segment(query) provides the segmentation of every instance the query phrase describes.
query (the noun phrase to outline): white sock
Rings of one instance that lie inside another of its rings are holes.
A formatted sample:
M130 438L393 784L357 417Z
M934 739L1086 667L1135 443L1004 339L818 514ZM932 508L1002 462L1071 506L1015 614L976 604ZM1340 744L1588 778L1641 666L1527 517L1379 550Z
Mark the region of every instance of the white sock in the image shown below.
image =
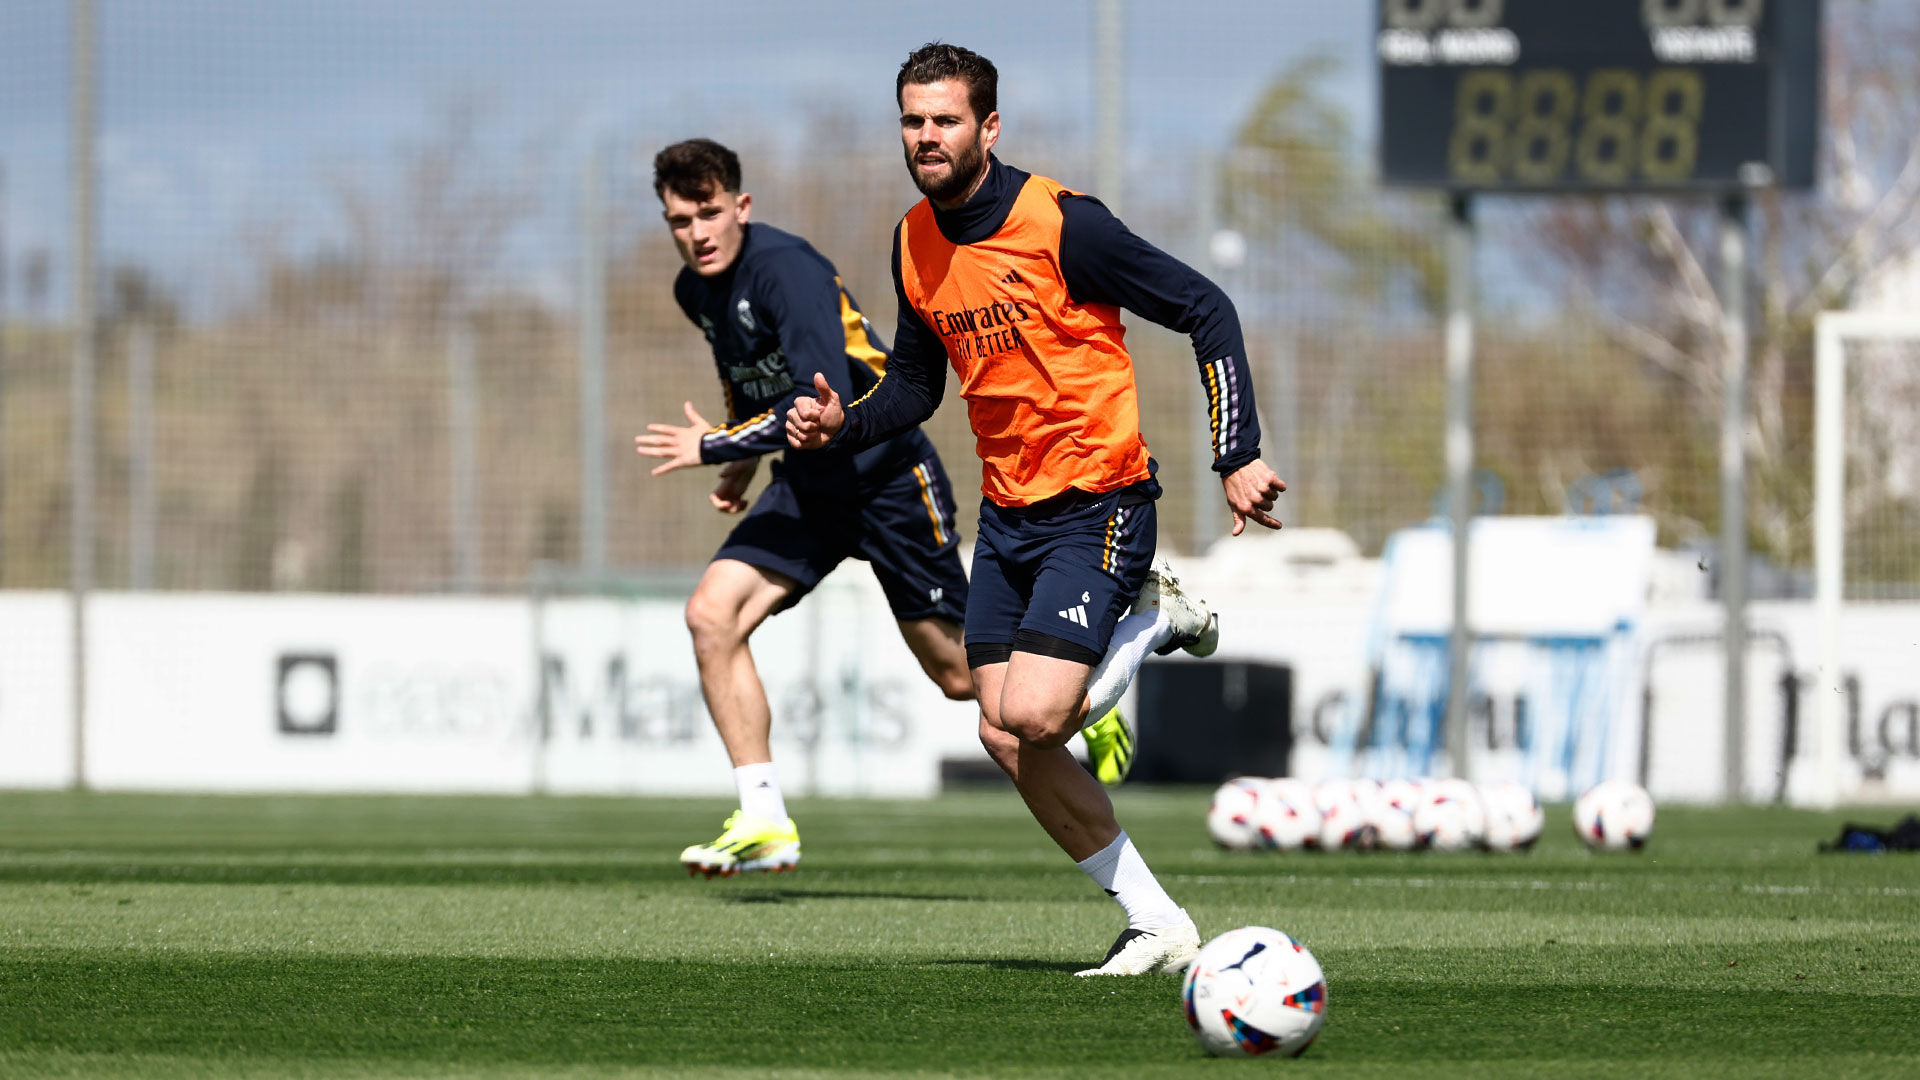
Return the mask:
M767 762L735 767L734 776L742 810L748 814L758 816L779 824L787 820L788 815L780 789L774 764Z
M1133 614L1123 617L1115 627L1107 652L1091 676L1087 693L1090 705L1082 727L1099 721L1118 704L1146 657L1171 639L1173 631L1170 616L1157 608L1154 612Z
M1116 900L1126 912L1130 927L1145 930L1162 929L1180 924L1187 917L1161 887L1124 830L1110 845L1076 864L1098 885Z

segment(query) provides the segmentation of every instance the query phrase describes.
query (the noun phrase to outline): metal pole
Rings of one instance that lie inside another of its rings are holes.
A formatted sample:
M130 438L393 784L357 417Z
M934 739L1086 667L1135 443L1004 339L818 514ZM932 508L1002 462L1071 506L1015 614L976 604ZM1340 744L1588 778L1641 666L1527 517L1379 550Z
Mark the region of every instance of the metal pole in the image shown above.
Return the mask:
M1722 493L1720 551L1720 579L1724 609L1725 674L1723 736L1725 798L1728 802L1743 802L1744 743L1747 625L1747 555L1744 439L1747 415L1748 340L1745 314L1746 236L1747 198L1742 194L1732 194L1721 200L1719 228L1722 310L1724 409L1721 448Z
M1469 561L1470 526L1473 513L1471 480L1474 466L1472 377L1473 371L1474 237L1470 196L1463 193L1453 195L1447 236L1446 409L1445 451L1452 541L1452 619L1449 640L1449 676L1444 741L1452 774L1471 780L1467 751L1468 678L1471 643Z
M128 368L129 550L128 584L131 589L151 589L154 585L156 510L153 479L155 448L154 423L154 365L156 345L153 327L141 318L130 329L128 341Z
M1095 12L1094 40L1096 167L1096 193L1117 216L1123 207L1124 138L1124 87L1122 74L1124 43L1124 0L1098 0Z
M580 389L581 464L580 557L584 569L596 573L604 570L606 559L607 483L604 404L606 355L604 221L601 181L601 149L597 143L588 152L582 184L581 208Z
M92 0L70 0L71 31L70 156L73 335L70 380L69 587L72 611L71 628L73 788L85 789L86 649L86 606L91 583L93 537L92 504L94 487L93 454L93 384L95 357L94 233L95 219L94 125L95 51L94 9Z
M478 587L480 576L477 467L477 437L478 395L475 350L471 324L463 313L454 317L448 339L449 475L450 519L453 585L457 591L470 592Z
M1829 807L1836 801L1840 746L1842 676L1840 666L1838 624L1844 585L1844 518L1842 499L1845 472L1843 439L1845 371L1844 340L1834 313L1825 313L1816 322L1814 537L1817 666L1814 682L1813 735L1813 776L1808 799L1814 806Z

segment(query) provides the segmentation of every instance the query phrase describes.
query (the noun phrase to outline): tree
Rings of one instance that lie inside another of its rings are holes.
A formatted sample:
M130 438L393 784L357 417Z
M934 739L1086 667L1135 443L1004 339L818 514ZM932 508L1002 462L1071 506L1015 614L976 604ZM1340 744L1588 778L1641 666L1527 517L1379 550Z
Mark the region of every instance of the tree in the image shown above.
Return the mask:
M1811 325L1819 312L1846 305L1902 267L1920 241L1920 88L1913 76L1913 57L1920 54L1920 14L1905 6L1842 2L1828 6L1823 127L1816 192L1810 195L1765 191L1756 198L1758 249L1757 318L1751 321L1752 366L1746 446L1750 470L1750 532L1761 550L1785 561L1802 561L1810 548ZM1533 240L1522 256L1543 280L1557 281L1565 306L1593 322L1610 341L1639 359L1653 378L1669 382L1692 403L1701 425L1717 425L1724 401L1722 299L1714 277L1715 211L1706 205L1651 199L1558 200L1536 204L1520 234Z

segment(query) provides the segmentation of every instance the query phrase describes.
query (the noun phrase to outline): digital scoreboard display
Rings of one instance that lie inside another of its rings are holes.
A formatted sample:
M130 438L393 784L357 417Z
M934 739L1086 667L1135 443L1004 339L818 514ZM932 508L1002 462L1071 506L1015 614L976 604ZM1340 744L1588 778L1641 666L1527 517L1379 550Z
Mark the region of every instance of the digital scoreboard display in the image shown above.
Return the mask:
M1380 0L1376 47L1380 76L1382 178L1385 183L1465 191L1722 191L1769 186L1803 188L1813 185L1819 108L1820 0Z

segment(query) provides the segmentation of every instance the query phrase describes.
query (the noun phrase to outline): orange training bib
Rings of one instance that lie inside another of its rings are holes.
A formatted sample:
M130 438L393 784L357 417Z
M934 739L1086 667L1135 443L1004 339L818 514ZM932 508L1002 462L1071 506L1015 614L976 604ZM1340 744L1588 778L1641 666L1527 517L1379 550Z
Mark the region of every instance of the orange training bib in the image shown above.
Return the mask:
M1148 451L1140 433L1136 382L1117 306L1073 301L1059 266L1062 213L1057 199L1072 192L1050 179L1034 176L1027 179L1004 224L992 237L974 244L954 245L943 236L925 199L906 214L901 230L901 276L907 301L942 341L959 381L983 466L983 494L999 506L1025 506L1075 487L1098 494L1148 478Z

